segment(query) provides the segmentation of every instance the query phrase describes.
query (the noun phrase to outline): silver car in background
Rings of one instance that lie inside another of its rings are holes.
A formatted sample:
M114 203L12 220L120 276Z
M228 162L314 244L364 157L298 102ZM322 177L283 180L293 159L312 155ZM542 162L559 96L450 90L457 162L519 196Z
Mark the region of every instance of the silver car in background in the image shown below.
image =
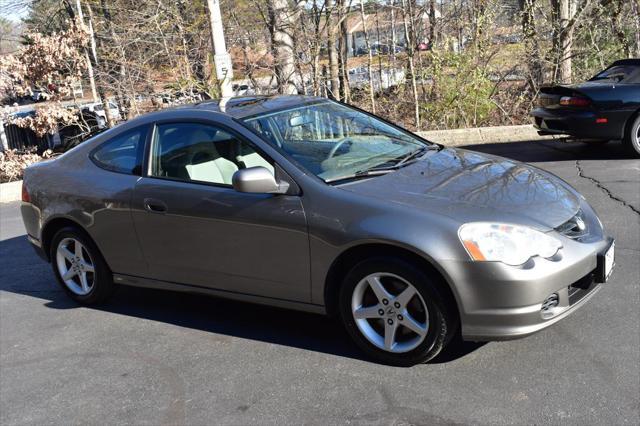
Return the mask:
M576 310L599 290L613 268L614 245L588 202L564 181L533 166L493 156L433 144L363 111L327 99L295 96L260 97L250 96L198 103L141 116L98 135L56 159L27 168L24 179L22 213L30 241L42 257L51 262L60 285L77 302L89 305L104 302L118 284L193 292L338 316L360 349L379 362L406 366L427 361L439 354L453 338L480 341L520 338L546 328Z
M85 104L81 106L80 110L83 112L89 112L95 114L97 121L98 127L101 129L107 127L107 122L106 113L103 104L100 102L92 102L94 103ZM110 117L116 122L120 121L122 118L120 111L116 103L112 101L108 102Z

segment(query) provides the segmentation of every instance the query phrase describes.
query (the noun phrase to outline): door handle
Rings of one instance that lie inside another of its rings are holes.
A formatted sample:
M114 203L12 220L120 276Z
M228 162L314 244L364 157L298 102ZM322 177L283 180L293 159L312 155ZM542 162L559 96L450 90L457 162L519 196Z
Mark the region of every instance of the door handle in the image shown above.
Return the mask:
M163 202L159 200L151 198L147 198L145 199L144 200L144 206L146 210L152 213L166 213L167 209L167 205Z

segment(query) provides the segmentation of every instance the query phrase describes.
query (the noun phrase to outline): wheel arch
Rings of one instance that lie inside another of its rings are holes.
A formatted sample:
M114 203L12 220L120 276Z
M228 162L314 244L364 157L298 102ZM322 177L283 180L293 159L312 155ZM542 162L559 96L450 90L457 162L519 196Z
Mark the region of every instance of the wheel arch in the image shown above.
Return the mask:
M50 252L52 239L59 230L65 227L72 227L77 229L87 238L93 243L96 248L100 251L99 247L86 229L78 222L67 217L55 217L46 222L42 229L41 238L42 248L46 257L49 262L51 261Z
M638 109L630 114L625 123L623 130L623 138L627 138L630 135L631 127L633 123L638 116L640 116L640 108L638 108Z
M436 276L440 279L434 281L439 288L453 310L455 315L460 319L460 311L458 299L445 272L432 260L407 248L387 243L363 243L349 248L344 251L333 261L325 278L324 298L326 313L333 318L338 314L338 297L343 278L349 270L362 261L369 258L380 256L388 256L406 260Z

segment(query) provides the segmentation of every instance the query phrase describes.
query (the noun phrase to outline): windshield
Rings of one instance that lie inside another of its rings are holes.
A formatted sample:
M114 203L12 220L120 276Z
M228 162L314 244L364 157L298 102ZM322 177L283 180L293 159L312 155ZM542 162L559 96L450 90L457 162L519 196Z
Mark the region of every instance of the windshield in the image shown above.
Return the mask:
M327 182L349 178L373 169L392 165L407 156L427 146L423 141L372 116L332 101L308 105L248 118L243 121L271 143L282 150L310 172Z

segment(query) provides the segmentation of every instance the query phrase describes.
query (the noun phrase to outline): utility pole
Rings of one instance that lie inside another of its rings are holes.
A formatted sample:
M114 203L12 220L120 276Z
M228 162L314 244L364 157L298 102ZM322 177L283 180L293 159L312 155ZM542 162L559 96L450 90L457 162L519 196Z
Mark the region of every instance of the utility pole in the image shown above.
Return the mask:
M230 54L227 51L224 36L219 0L207 0L207 4L209 11L211 33L214 51L214 60L217 79L220 86L220 90L222 97L226 97L233 96L231 81L233 77L232 62Z

